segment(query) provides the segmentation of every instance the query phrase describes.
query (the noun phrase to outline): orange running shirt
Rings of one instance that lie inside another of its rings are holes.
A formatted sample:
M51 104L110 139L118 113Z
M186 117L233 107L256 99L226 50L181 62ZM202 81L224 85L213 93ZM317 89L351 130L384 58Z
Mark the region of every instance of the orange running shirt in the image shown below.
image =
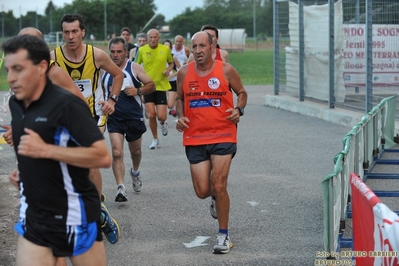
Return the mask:
M227 109L234 108L233 95L225 78L223 72L223 62L219 61L215 61L215 66L211 73L204 77L198 76L195 70L195 62L189 63L187 73L183 83L184 103L184 115L191 121L187 123L190 128L183 130L183 146L192 146L230 142L231 143L237 143L237 126L225 118L231 114L231 112L226 112Z

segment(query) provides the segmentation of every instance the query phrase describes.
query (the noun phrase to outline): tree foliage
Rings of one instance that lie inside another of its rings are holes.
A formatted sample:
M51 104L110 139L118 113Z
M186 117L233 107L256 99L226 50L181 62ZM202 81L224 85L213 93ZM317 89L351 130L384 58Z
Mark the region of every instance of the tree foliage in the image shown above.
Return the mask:
M218 28L223 29L245 28L246 32L249 36L253 37L254 17L255 12L256 30L256 35L258 36L271 35L273 31L273 16L273 8L272 1L268 0L204 0L204 4L203 8L190 9L186 9L184 13L173 18L169 24L173 35L180 34L184 36L187 32L194 33L200 30L201 26L207 24L211 24ZM265 19L264 15L270 16Z
M256 21L255 28L257 37L272 36L273 30L273 0L203 0L203 8L188 8L171 20L166 22L161 10L157 10L153 0L74 0L71 4L67 4L62 7L57 7L49 0L44 15L40 15L33 11L28 12L24 17L16 18L12 11L1 12L5 36L12 36L17 34L21 28L30 26L37 27L44 33L52 31L60 31L60 18L67 13L80 13L85 20L87 37L92 33L99 39L106 38L114 33L119 36L121 27L129 27L134 36L137 32L147 31L151 28L160 28L165 25L169 25L171 37L180 34L184 36L189 32L192 34L200 30L201 26L205 24L211 24L221 29L232 28L245 28L247 35L253 38L254 30L254 12ZM399 24L399 5L396 1L387 4L386 0L373 0L373 23L394 24ZM355 20L354 13L356 1L343 1L343 20L347 23L364 23L365 3L361 4L359 10L360 16ZM279 3L281 15L283 22L280 26L280 31L288 31L288 1ZM315 5L316 0L304 0L304 5ZM107 17L104 22L104 12L105 8ZM380 14L391 14L386 16Z
M203 7L194 9L188 8L168 22L165 21L164 15L158 13L162 13L162 9L158 12L153 0L74 0L71 4L67 4L62 7L56 7L51 0L46 4L45 15L36 14L36 11L31 11L19 18L15 18L12 11L2 12L3 19L5 26L5 36L12 36L17 34L21 28L30 26L37 27L44 33L60 31L60 20L63 15L69 13L78 13L82 15L84 19L86 28L86 36L93 34L98 40L107 38L113 34L120 35L120 30L124 27L129 27L134 36L137 32L147 31L151 28L160 28L165 25L169 25L171 37L178 34L185 36L188 31L192 34L196 32L205 24L211 24L219 28L245 28L248 36L253 36L253 6L255 3L256 23L257 35L270 35L272 32L272 15L273 7L270 0L203 0ZM106 22L104 19L106 11Z

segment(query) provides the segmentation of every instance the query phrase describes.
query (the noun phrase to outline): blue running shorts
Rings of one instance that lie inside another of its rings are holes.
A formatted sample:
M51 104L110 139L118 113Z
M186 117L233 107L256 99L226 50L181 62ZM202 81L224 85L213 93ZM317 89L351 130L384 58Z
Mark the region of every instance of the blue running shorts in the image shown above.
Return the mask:
M14 226L17 233L29 241L37 245L48 247L52 249L52 252L55 257L67 257L76 256L84 253L91 248L95 241L102 241L100 220L88 224L84 226L81 225L77 226L71 226L55 224L45 224L27 219L22 219Z

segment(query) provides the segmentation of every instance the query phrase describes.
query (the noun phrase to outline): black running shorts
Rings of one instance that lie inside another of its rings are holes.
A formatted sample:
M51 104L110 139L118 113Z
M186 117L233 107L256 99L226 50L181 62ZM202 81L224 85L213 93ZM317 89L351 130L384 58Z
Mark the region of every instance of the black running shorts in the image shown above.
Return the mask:
M166 91L156 91L154 92L149 94L143 95L144 97L144 102L147 103L152 102L156 105L167 105L167 100Z
M237 150L237 146L236 143L220 143L218 144L213 144L194 146L187 146L185 147L186 155L187 159L189 160L190 164L195 164L199 163L203 161L210 160L210 156L213 155L225 155L232 154L233 159Z
M169 81L170 85L171 85L171 89L168 91L172 91L176 92L177 90L177 81L175 80L173 81Z
M118 133L124 135L127 142L131 142L136 140L140 138L144 132L146 132L147 128L146 127L144 121L132 120L126 120L120 121L113 119L108 119L107 126L109 134L110 133Z

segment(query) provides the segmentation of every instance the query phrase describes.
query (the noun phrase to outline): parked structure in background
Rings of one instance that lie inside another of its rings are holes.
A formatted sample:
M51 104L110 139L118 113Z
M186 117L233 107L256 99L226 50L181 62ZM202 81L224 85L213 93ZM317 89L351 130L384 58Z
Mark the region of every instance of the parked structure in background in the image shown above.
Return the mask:
M247 35L244 28L237 28L235 29L219 29L219 34L218 43L222 49L226 50L229 52L244 52L245 50L246 39Z

